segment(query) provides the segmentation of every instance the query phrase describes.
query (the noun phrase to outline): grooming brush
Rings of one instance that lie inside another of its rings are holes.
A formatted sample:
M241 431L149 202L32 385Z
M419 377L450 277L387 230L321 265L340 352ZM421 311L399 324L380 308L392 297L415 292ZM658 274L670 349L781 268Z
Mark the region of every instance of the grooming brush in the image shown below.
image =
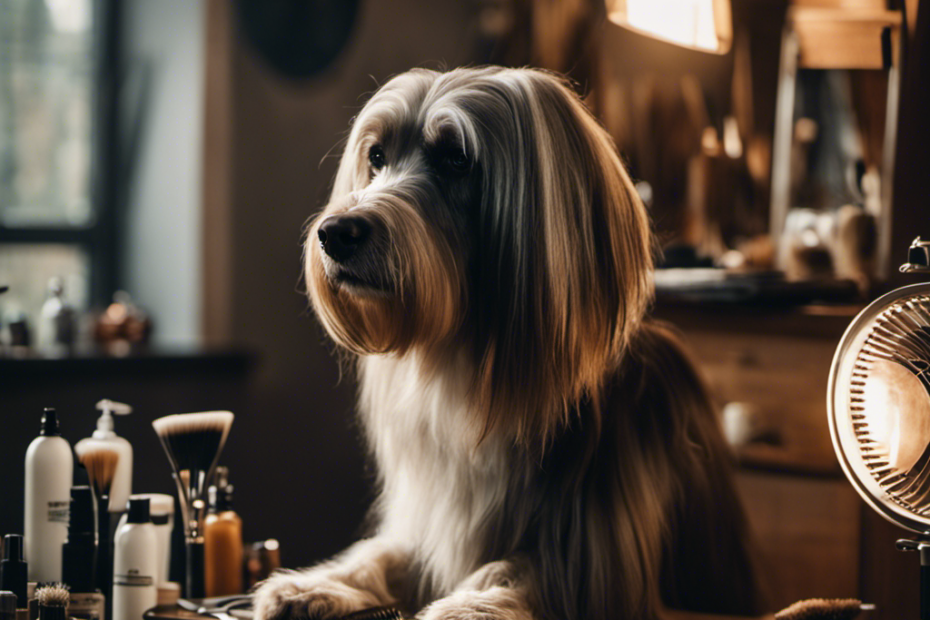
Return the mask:
M776 620L853 620L863 611L871 611L875 609L874 605L864 604L860 601L855 599L809 599L796 602L783 610L775 614Z
M405 620L400 611L395 608L389 607L377 607L351 613L341 618L341 620Z
M59 583L55 583L38 588L35 593L36 598L38 602L38 614L39 620L66 620L70 595L67 587Z
M153 421L153 426L169 459L178 490L186 541L187 560L185 598L203 598L205 594L203 522L207 503L205 493L234 418L233 413L226 411L169 415Z
M77 455L81 464L86 468L95 499L97 530L97 553L95 585L105 595L106 615L109 619L112 602L112 584L113 574L111 528L109 510L109 501L110 491L120 456L118 451L102 443L87 443L79 449Z

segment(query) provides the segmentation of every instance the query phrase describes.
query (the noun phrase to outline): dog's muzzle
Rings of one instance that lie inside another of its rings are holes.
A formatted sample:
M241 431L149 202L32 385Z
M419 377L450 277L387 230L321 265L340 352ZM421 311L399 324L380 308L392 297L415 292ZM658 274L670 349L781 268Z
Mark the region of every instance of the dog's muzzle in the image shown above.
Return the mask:
M338 263L343 263L347 261L360 250L367 241L371 233L371 224L362 217L354 214L343 214L328 217L320 226L318 230L318 237L323 251L331 258Z
M323 264L326 275L330 282L343 287L355 294L387 294L393 289L390 274L386 269L386 247L383 226L375 219L356 212L345 212L340 214L332 215L324 219L316 230L323 256Z

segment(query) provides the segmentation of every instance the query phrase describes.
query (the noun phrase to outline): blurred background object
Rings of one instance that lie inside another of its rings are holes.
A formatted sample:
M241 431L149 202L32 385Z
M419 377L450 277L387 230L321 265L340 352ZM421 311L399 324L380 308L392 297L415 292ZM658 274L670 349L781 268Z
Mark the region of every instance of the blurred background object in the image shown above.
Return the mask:
M250 590L261 581L265 579L281 566L280 553L280 544L275 538L248 544L244 564L246 591Z
M615 23L663 40L679 45L722 54L728 52L732 41L732 22L730 0L607 0L608 19Z
M134 304L128 293L118 290L114 295L114 300L96 319L94 327L94 340L106 353L120 357L128 355L135 347L137 351L147 343L152 329L151 321L145 312Z

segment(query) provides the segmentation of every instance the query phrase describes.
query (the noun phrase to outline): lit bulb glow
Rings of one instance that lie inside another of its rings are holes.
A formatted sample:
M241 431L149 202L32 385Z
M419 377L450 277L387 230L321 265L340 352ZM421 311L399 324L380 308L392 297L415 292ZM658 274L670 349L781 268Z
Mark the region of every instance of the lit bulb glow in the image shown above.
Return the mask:
M730 34L718 32L718 23L729 20L729 10L724 21L720 15L715 15L715 11L723 11L720 0L613 0L608 0L608 14L611 21L618 24L657 38L684 46L712 52L724 53L729 44Z

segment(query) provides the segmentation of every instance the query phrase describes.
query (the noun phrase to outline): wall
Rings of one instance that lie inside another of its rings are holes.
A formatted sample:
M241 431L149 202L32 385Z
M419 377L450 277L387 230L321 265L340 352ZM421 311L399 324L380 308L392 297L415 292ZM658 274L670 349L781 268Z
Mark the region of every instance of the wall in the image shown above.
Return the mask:
M154 341L161 345L197 345L200 341L201 270L200 266L201 146L203 131L205 4L204 0L130 0L124 3L124 47L127 75L122 91L121 121L126 138L124 158L133 161L127 196L123 262L119 279L136 301L150 312L156 322ZM138 150L132 153L132 135L138 135ZM135 127L136 113L141 110L141 126Z

